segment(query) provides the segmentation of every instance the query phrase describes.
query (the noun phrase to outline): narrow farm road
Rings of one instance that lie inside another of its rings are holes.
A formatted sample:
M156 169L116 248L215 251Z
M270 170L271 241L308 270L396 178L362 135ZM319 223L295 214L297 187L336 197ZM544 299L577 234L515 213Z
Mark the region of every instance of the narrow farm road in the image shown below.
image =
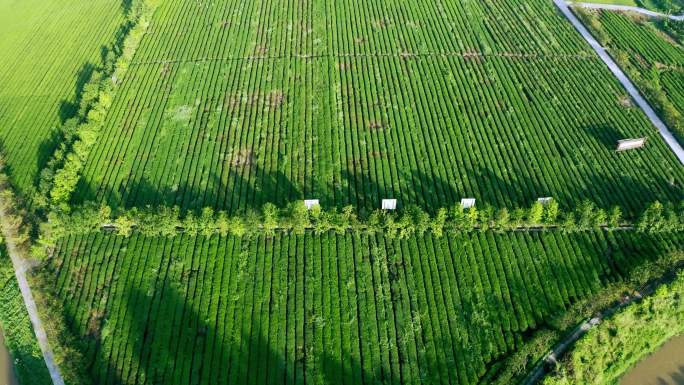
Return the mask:
M664 123L649 104L640 94L636 88L626 75L603 47L598 42L572 12L565 0L554 0L556 5L564 15L580 33L596 52L605 63L641 109L645 112L647 116L656 127L667 144L675 154L682 164L684 164L684 149L675 138Z
M20 290L40 348L48 370L52 379L53 385L64 385L64 381L54 360L43 325L40 319L32 293L26 277L27 263L14 243L5 222L6 214L2 204L0 204L0 226L6 246L7 251L11 259Z
M684 21L684 14L680 15L670 15L657 12L638 7L632 6L619 5L607 4L587 3L583 2L570 2L569 4L591 9L602 9L616 11L636 12L650 17L661 18L668 18L672 20L679 21Z
M571 348L573 344L583 336L590 330L620 310L642 299L655 293L658 287L663 284L668 282L676 276L676 272L680 270L683 266L679 263L672 272L667 273L660 278L646 284L634 290L632 294L617 298L615 304L603 310L594 317L585 321L579 325L570 333L557 343L554 347L537 365L521 383L525 385L533 385L538 383L546 374L547 368L553 367L564 354Z

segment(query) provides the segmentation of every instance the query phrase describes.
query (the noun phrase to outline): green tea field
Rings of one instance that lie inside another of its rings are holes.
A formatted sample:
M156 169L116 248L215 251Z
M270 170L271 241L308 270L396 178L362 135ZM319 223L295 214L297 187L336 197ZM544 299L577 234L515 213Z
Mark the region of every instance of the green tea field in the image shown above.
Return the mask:
M33 192L40 172L56 148L60 138L59 129L67 120L76 117L83 93L82 87L99 67L102 58L112 54L110 50L121 25L127 2L104 0L78 1L65 4L58 1L0 1L0 8L0 104L0 148L9 162L11 175L16 187L28 196Z
M288 2L210 3L167 1L160 6L109 113L99 141L88 159L74 202L97 200L118 208L149 205L179 205L182 209L219 208L230 212L271 202L281 205L297 199L318 198L325 207L352 204L361 210L376 209L381 198L398 198L401 203L435 209L471 196L496 206L526 205L540 196L552 196L567 204L589 198L604 206L620 204L629 210L641 209L647 200L679 201L682 197L683 169L639 110L620 105L625 93L565 20L546 1L491 2L453 1L419 8L415 2L308 2L296 7ZM615 154L618 138L650 136L649 148L640 152Z
M250 0L73 0L69 2L0 0L0 229L15 260L23 261L38 310L25 299L29 313L44 322L47 338L25 342L35 362L39 347L54 384L273 384L519 384L574 327L642 285L674 271L684 260L684 167L639 106L583 37L550 0ZM656 81L677 113L684 104L683 54L678 26L668 31L656 21L634 21L621 14L597 11L581 17L629 74ZM644 148L616 152L618 140L647 137ZM655 95L641 89L660 114L668 107ZM396 198L397 207L380 209L385 198ZM677 134L681 123L675 116L666 123Z
M74 330L84 353L82 367L94 383L103 384L302 384L306 383L393 384L479 384L494 362L524 344L528 331L536 329L577 300L591 296L609 282L619 280L646 259L658 257L683 246L681 237L639 236L627 233L570 235L540 234L495 235L491 233L440 238L420 236L404 241L354 235L290 236L251 239L190 237L167 239L94 235L65 239L60 245L49 273L64 307L65 322Z

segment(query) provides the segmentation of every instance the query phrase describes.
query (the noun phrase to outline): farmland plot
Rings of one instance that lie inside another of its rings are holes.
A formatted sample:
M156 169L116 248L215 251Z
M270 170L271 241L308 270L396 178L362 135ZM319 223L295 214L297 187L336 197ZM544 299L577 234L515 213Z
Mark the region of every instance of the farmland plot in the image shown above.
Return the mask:
M682 238L599 232L568 235L555 233L455 235L439 239L428 235L400 241L357 235L310 235L247 239L211 237L178 237L173 239L109 236L100 233L63 240L51 264L52 278L71 330L83 341L84 367L93 383L233 384L298 383L410 383L477 384L493 362L524 344L526 331L535 329L579 299L589 297L607 283L617 280L644 261L682 248Z
M684 139L684 44L681 33L684 28L684 22L666 21L646 18L624 13L605 11L594 12L577 10L588 26L626 72L676 135L681 143Z
M553 196L565 203L590 198L602 206L622 204L630 215L651 200L681 200L684 170L639 110L621 103L625 94L603 65L548 1L460 1L423 5L416 2L225 2L167 1L159 8L108 116L104 131L86 166L74 201L98 200L117 207L163 204L192 209L208 206L232 212L269 201L279 204L302 198L318 198L325 206L353 204L362 211L378 207L380 198L391 197L432 210L470 196L498 206L525 205L540 196ZM613 152L618 138L650 136L646 150L620 154Z
M108 54L104 47L115 40L117 30L122 21L127 1L110 0L74 1L69 2L37 0L19 1L2 0L0 4L0 114L0 147L10 166L12 182L27 195L32 191L39 172L56 146L59 137L55 130L67 119L75 115L83 85L100 63L102 55Z

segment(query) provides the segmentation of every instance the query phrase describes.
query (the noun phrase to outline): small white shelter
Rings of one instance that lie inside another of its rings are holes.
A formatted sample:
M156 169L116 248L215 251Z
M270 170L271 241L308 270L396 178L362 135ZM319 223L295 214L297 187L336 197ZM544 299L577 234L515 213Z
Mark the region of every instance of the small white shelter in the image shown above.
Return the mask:
M476 202L476 199L474 198L463 198L461 201L461 205L464 209L468 209L474 207Z
M646 136L642 138L632 139L619 140L618 142L616 151L619 152L640 148L645 146L647 140Z
M307 209L310 210L314 207L316 206L320 206L319 201L318 199L308 199L303 201Z
M552 201L554 199L551 197L541 197L536 200L543 205L546 205Z
M383 199L382 202L382 210L396 210L397 204L397 200L395 199Z

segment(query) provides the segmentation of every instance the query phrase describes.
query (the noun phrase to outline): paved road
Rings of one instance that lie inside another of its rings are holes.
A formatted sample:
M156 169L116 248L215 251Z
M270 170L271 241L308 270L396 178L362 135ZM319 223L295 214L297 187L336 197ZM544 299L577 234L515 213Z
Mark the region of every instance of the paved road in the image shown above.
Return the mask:
M4 236L6 248L11 259L15 272L19 287L35 333L47 367L52 379L53 385L65 385L55 361L48 342L47 336L39 316L33 296L26 277L27 264L20 252L12 241L12 238L4 225L1 225L1 231ZM5 218L5 212L0 203L0 217Z
M684 14L678 16L665 14L653 11L638 7L632 6L618 5L606 4L602 4L579 2L571 2L568 4L580 6L585 8L596 9L601 9L617 11L624 11L640 13L650 17L663 18L668 18L677 21L684 21Z
M591 46L606 64L620 82L626 89L638 106L645 112L647 116L656 127L665 141L675 154L682 164L684 164L684 150L664 123L645 99L641 96L636 88L626 75L605 50L570 10L568 4L563 0L554 0L556 5Z

